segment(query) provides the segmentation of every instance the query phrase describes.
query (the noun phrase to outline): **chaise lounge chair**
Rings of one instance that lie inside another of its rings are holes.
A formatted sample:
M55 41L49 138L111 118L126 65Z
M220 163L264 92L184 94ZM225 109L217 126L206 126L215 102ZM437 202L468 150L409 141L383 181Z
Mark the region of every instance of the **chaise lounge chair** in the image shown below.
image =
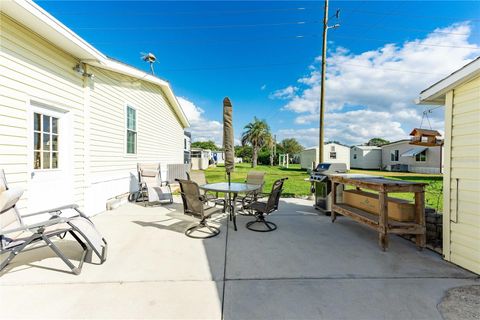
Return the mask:
M0 262L0 272L20 253L30 249L30 245L39 242L44 242L71 270L75 274L80 274L85 258L90 250L96 254L102 263L106 260L107 244L105 240L96 229L90 219L81 212L76 205L71 205L21 216L16 207L17 202L23 194L23 190L19 189L9 189L6 182L4 171L0 169L0 254L8 254L6 258ZM76 267L56 245L51 239L55 237L63 239L68 232L79 244L83 251L79 264ZM24 219L30 217L42 218L42 221L31 224L25 224ZM68 210L74 210L75 216L61 217L62 213Z
M170 203L173 203L173 197L171 189L168 181L162 180L161 169L160 163L138 163L137 167L139 183L139 196L143 202L146 207L148 203L154 203L158 202L167 201Z

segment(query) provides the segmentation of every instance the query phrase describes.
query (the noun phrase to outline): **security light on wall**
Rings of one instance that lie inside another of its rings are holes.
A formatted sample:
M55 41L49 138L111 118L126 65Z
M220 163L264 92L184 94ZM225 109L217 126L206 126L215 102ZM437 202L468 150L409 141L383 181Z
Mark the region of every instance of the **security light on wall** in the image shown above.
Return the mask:
M90 73L87 73L83 67L83 65L79 63L72 69L80 75L86 77L93 79L94 77L94 75Z

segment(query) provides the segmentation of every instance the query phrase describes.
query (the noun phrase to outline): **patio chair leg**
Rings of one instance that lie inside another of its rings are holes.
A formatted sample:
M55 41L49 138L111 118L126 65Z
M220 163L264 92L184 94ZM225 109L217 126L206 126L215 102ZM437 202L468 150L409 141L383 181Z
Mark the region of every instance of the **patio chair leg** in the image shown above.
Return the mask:
M246 228L252 231L259 232L269 232L273 231L277 229L277 225L275 223L265 220L265 217L262 215L257 215L257 216L256 220L248 222L246 225ZM267 228L267 230L263 229L256 229L251 227L257 223L259 223L265 225Z
M43 239L47 244L50 249L55 252L55 253L72 271L75 275L80 275L81 271L85 257L87 253L87 246L75 235L73 235L73 232L70 232L79 243L82 247L84 249L79 263L78 266L73 265L70 261L47 236L42 236Z
M196 239L205 239L210 238L216 236L220 234L220 230L218 228L211 226L205 221L201 221L200 223L189 228L185 231L185 235L188 237ZM208 236L195 236L191 234L196 231L200 231L198 230L203 228L207 228L210 232L211 233L205 232Z
M36 239L40 236L38 234L34 234L20 246L19 246L11 251L9 255L0 265L0 271L4 269L12 260L30 244Z

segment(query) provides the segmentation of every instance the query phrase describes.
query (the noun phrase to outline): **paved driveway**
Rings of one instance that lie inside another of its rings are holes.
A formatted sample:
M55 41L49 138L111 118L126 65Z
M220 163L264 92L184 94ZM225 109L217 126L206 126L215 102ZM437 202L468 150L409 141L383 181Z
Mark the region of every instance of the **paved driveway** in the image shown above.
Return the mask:
M177 199L174 205L147 208L130 204L94 217L94 221L109 242L109 257L103 265L85 264L79 277L68 273L66 267L45 248L23 253L0 275L0 318L96 318L245 319L441 319L436 307L446 289L480 282L475 275L442 260L439 255L428 250L420 252L408 241L392 235L389 250L383 253L377 245L377 234L341 216L334 225L328 217L317 215L309 200L287 199L281 201L281 210L270 217L277 224L279 230L269 233L256 233L245 229L244 225L251 217L238 217L239 231L235 232L225 216L218 215L215 222L222 230L218 237L205 240L196 240L185 237L183 231L192 221L181 213L182 208ZM58 243L74 259L79 257L79 249L73 241L63 240Z

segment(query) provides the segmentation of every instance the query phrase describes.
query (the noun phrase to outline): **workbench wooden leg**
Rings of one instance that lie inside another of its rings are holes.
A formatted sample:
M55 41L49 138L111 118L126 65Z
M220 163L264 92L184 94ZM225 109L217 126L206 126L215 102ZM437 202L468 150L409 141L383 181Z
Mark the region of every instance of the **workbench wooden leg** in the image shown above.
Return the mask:
M383 192L379 192L379 225L378 229L379 233L379 244L383 251L385 251L388 247L388 235L387 231L388 225L388 201L387 197L388 195L387 193L382 191Z
M417 234L416 237L416 244L420 251L421 250L426 247L426 235L425 212L425 195L424 191L420 192L416 192L415 195L415 215L416 223L420 225L422 229L422 234Z
M333 211L333 206L337 204L337 196L336 189L338 184L332 181L332 191L331 189L332 195L332 204L331 215L331 219L332 223L334 223L336 219L336 214L334 210Z

